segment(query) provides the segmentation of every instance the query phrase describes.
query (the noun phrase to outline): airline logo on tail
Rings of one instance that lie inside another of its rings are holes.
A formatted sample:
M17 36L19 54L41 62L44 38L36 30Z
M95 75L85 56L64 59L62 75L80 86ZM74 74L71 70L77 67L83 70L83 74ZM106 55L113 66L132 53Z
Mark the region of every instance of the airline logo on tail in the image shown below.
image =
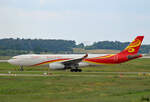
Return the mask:
M141 45L142 41L138 39L134 40L126 49L129 53L133 53L135 50L135 48Z
M133 55L138 53L140 47L142 43L144 36L137 36L134 41L129 44L129 46L128 46L121 52L119 53L122 54Z

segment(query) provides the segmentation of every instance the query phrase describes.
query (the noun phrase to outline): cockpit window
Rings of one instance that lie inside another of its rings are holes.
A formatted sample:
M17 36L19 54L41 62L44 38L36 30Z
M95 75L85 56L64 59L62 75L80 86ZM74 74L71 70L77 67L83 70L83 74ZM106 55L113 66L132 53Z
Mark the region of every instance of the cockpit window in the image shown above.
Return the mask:
M16 59L16 56L15 56L13 57L12 58L12 59Z

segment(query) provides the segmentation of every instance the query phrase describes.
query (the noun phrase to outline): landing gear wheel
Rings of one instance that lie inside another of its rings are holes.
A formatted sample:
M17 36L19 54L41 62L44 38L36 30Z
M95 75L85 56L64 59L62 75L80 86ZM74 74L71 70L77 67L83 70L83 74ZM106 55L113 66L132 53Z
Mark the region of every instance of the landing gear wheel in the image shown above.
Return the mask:
M74 69L72 69L69 71L74 72Z
M69 71L74 72L82 72L82 70L80 69L72 69Z
M20 69L20 71L24 71L23 66L21 66Z
M75 72L78 72L78 69L75 69Z
M71 68L70 71L73 72L82 72L81 68L80 70L79 68L79 64L75 64L69 67Z
M78 69L78 72L82 72L82 69Z

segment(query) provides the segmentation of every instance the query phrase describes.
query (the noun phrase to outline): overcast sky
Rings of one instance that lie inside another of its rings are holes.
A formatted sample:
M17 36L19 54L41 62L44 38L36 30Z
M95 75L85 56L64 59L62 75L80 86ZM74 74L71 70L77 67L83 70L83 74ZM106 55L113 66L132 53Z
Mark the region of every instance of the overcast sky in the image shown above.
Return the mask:
M18 38L16 37L23 38L38 38L55 39L59 39L74 40L78 42L86 42L86 43L98 41L108 40L115 41L115 40L120 41L130 41L134 39L138 35L145 35L144 44L150 44L150 0L0 0L0 38L11 38L9 37Z

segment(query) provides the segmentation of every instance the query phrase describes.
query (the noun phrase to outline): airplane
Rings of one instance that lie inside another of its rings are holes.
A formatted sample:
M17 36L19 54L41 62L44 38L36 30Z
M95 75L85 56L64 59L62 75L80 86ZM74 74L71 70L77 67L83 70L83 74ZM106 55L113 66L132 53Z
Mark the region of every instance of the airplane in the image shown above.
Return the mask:
M21 55L15 56L8 60L8 63L15 65L16 65L20 66L20 70L23 71L23 66L39 66L44 65L42 66L47 66L51 69L56 70L61 70L70 69L71 72L80 72L83 70L79 68L82 67L93 65L101 65L114 64L118 64L122 63L135 59L142 57L142 54L138 54L140 47L144 38L144 36L137 36L134 41L131 42L124 50L119 53L115 54L111 54L103 56L90 55L86 54L82 57L81 55L68 55L70 54L62 55L52 55L46 54L42 55L38 54L31 54Z

